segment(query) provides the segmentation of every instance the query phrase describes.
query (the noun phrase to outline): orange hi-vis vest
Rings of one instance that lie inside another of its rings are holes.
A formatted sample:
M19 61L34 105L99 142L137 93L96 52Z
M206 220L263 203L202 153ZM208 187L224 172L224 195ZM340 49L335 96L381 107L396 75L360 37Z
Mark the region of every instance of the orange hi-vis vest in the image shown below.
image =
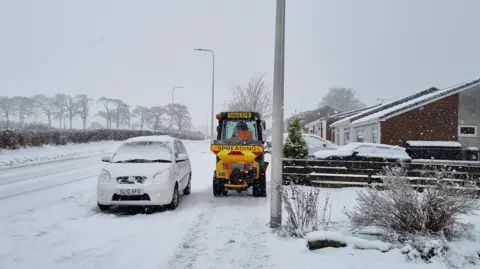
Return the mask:
M252 135L250 131L246 130L239 130L238 133L238 137L244 140L252 140Z

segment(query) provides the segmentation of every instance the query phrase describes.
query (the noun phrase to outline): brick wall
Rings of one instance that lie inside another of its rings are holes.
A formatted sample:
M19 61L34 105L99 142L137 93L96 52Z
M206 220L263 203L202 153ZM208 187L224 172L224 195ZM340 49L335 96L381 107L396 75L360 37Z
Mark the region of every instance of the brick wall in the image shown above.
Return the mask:
M381 143L403 146L405 141L410 140L420 140L453 141L457 141L459 95L456 94L402 114L381 122Z

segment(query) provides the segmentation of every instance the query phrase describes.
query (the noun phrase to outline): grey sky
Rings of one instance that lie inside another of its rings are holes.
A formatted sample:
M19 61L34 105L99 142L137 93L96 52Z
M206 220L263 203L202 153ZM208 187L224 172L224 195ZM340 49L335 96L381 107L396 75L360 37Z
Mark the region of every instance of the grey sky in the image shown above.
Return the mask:
M245 81L255 72L266 72L270 81L273 71L275 0L175 0L101 1L97 0L65 1L38 0L34 1L0 0L0 95L29 95L40 93L52 95L57 92L72 94L86 93L93 97L107 96L122 99L130 104L165 105L171 102L171 88L177 84L186 87L177 91L175 100L189 106L195 125L204 125L210 110L211 56L207 53L192 51L198 47L213 49L216 54L216 108L218 112L231 95L229 89L232 83ZM372 104L379 98L398 98L433 86L444 87L480 76L480 51L479 20L480 0L451 1L447 0L397 1L373 0L357 1L287 0L285 113L288 117L296 108L300 111L314 108L330 86L354 87L364 102Z

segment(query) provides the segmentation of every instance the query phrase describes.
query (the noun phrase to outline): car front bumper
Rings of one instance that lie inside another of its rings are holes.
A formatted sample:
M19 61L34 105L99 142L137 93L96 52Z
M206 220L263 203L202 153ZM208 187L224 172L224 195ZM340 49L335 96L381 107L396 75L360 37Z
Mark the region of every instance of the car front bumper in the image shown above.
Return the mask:
M144 206L158 206L167 205L171 203L173 196L173 186L172 186L167 182L159 184L153 183L144 186L135 184L125 184L109 183L105 184L101 183L97 183L97 202L102 205L106 205ZM119 192L120 189L142 189L142 194L134 195L121 195Z

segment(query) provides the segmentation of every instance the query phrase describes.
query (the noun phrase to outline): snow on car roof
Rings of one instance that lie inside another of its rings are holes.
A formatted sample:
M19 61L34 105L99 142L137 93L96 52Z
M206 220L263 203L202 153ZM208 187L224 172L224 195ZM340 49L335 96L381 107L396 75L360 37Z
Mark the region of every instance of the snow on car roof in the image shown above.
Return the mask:
M172 142L176 139L172 137L167 135L153 135L151 136L141 136L128 139L124 142Z
M350 145L351 146L360 146L364 145L365 146L382 147L386 147L394 149L403 149L405 148L394 145L382 144L378 143L360 142L351 142L344 146Z

